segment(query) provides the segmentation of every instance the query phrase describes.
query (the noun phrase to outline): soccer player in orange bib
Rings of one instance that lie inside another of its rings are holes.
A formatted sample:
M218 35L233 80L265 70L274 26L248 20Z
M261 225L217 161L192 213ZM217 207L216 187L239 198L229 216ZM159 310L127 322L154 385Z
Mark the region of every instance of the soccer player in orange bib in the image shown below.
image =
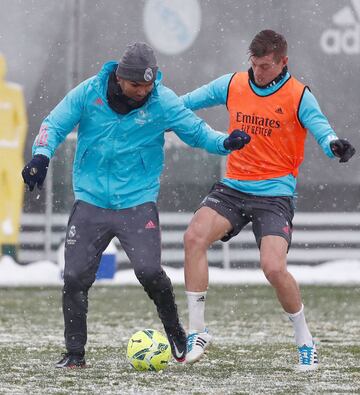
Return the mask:
M236 235L250 222L260 253L260 264L266 278L274 288L279 301L293 325L299 360L297 369L301 371L314 370L319 364L315 345L305 319L303 303L297 282L287 269L287 253L291 245L292 221L294 214L293 196L295 192L298 170L304 158L304 147L307 131L311 133L326 155L331 158L338 157L341 162L347 162L356 151L347 140L338 138L309 89L289 74L288 69L287 42L282 35L271 30L265 30L258 33L251 42L249 49L251 67L248 72L239 72L225 75L183 96L184 105L193 110L219 105L226 105L229 113L229 131L240 128L252 138L243 150L232 152L227 159L226 173L223 179L215 184L196 212L184 236L185 250L185 278L189 312L189 331L186 360L189 364L200 359L212 339L206 327L204 317L208 280L207 248L217 240L227 241Z

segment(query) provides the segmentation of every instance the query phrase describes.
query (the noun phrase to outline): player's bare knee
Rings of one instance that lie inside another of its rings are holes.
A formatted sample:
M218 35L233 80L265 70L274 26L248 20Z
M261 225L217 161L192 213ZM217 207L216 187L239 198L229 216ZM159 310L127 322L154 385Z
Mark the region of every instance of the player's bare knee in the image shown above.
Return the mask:
M264 273L265 276L270 283L271 284L275 286L282 281L284 277L286 274L286 269L285 269L281 267L262 263L262 269Z
M196 249L197 250L202 249L206 250L207 249L209 245L206 239L201 233L190 226L186 231L184 235L184 245L185 249L189 251L189 250Z

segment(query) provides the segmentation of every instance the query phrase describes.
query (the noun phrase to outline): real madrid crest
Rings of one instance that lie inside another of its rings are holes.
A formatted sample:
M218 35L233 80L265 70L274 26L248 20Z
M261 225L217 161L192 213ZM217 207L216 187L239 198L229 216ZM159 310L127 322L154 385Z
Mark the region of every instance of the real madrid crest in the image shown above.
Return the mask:
M73 224L70 228L69 232L68 233L69 238L74 238L76 234L76 228Z
M153 72L151 68L147 68L144 73L144 80L147 82L151 81L153 78Z

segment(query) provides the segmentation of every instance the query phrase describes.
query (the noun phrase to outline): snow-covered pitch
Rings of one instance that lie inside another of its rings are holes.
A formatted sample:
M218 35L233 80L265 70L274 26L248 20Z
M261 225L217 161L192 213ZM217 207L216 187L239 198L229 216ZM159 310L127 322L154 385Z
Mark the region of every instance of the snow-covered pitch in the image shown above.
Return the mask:
M297 355L293 340L292 326L283 313L270 286L266 285L260 270L233 270L211 269L211 284L208 294L206 319L214 341L205 358L193 366L176 364L173 360L163 373L134 371L126 360L126 344L134 331L151 328L163 331L153 304L138 285L130 271L119 271L114 279L92 288L89 295L87 361L89 369L65 371L53 368L63 350L63 320L61 308L61 283L58 266L47 262L39 262L20 269L9 257L0 261L0 394L222 394L277 394L360 393L360 322L358 318L360 301L359 282L359 262L337 262L315 267L291 267L292 272L303 283L302 292L309 326L316 339L320 362L318 371L305 374L296 373L293 368L297 361ZM177 284L175 291L180 315L186 327L187 310L181 269L168 269L169 274Z

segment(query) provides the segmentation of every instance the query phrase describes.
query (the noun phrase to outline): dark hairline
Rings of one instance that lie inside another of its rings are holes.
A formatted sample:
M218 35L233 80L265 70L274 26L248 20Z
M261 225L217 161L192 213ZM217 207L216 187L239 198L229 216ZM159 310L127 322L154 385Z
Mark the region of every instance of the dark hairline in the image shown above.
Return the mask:
M255 37L254 37L249 46L248 52L249 54L249 59L253 56L258 58L272 54L274 54L274 59L278 64L283 57L287 56L287 51L288 47L287 42L285 38L282 34L278 33L270 29L260 31ZM278 43L278 48L275 47Z

